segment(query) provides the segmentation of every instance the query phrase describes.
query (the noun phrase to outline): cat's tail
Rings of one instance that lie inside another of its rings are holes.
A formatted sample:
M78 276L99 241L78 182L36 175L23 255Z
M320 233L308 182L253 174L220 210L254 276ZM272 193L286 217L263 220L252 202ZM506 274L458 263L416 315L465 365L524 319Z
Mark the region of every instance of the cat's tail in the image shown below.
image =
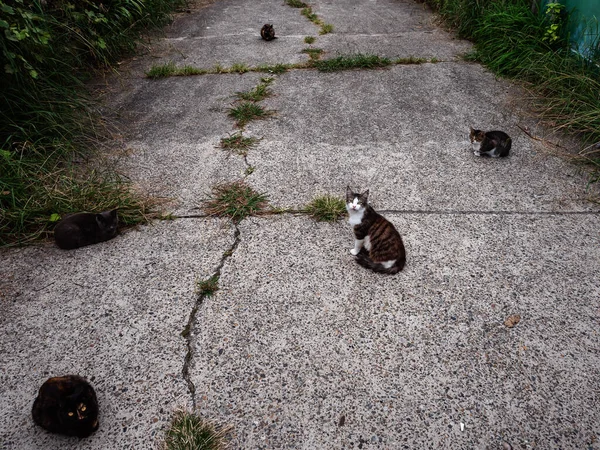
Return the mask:
M374 262L369 256L369 255L364 246L355 258L357 263L362 266L373 271L378 273L389 274L391 275L396 274L402 270L405 264L406 260L405 256L403 255L397 259L391 267L387 267L383 264L378 262Z

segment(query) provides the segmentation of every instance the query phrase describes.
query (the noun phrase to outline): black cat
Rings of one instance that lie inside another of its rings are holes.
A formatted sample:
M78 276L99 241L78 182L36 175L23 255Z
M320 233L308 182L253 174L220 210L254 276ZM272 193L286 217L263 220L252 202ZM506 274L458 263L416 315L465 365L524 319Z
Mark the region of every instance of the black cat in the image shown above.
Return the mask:
M262 28L260 33L263 40L270 41L276 39L275 34L275 32L272 24L265 24Z
M471 127L469 136L474 154L478 156L505 157L509 155L512 143L510 136L501 131L493 131L485 132L480 130L476 130Z
M60 248L65 249L73 249L106 241L116 236L118 222L117 209L96 214L90 213L77 213L64 218L56 226L54 232L55 241Z
M50 432L83 438L88 436L98 429L98 404L95 392L90 384L82 377L75 375L49 378L41 387L33 405L32 412L33 419L35 423Z

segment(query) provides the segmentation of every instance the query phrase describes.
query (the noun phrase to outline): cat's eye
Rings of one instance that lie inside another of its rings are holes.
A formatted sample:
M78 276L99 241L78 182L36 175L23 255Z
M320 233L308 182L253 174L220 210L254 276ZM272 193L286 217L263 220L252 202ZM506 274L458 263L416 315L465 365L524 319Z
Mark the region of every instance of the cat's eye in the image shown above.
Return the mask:
M68 412L68 416L71 417L75 414L72 412Z
M81 411L83 412L86 411L86 407L85 405L81 405L80 410Z

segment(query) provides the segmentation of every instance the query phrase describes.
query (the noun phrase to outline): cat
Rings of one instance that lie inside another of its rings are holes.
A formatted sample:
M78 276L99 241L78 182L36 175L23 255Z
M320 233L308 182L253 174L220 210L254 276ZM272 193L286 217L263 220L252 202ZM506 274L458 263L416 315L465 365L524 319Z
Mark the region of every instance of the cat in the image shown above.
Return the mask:
M469 136L475 156L508 157L512 142L511 138L504 132L500 131L493 131L485 132L480 130L476 130L470 127L470 134Z
M118 223L117 210L101 212L97 214L91 213L77 213L63 218L56 226L54 232L55 241L61 249L73 249L101 242L106 241L116 236Z
M263 40L270 41L276 39L275 34L275 32L272 24L265 24L262 28L260 33Z
M83 438L88 436L98 429L99 425L98 416L99 409L95 392L91 385L82 377L74 375L49 378L40 388L32 408L32 415L35 423L50 432Z
M346 205L349 215L349 222L353 227L355 238L355 245L349 252L356 257L357 263L376 272L388 274L395 274L401 271L405 265L406 259L404 244L400 235L392 223L376 212L368 203L369 189L361 194L355 193L348 186L346 190Z

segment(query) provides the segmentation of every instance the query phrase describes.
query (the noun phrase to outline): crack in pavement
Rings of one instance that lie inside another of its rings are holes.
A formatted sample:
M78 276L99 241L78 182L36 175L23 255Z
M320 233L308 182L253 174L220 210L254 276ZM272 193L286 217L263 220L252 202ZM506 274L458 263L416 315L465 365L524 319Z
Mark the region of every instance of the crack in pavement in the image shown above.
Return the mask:
M187 384L191 396L193 409L196 410L196 398L195 394L196 390L195 386L190 377L190 366L193 360L195 353L193 348L194 344L193 328L196 323L196 316L199 309L202 305L204 300L209 294L201 293L198 297L191 312L187 323L181 334L186 340L187 351L182 371L182 375ZM220 280L221 271L226 261L232 256L240 241L240 231L237 223L233 223L235 228L234 241L231 247L223 253L221 260L211 277L216 277Z

